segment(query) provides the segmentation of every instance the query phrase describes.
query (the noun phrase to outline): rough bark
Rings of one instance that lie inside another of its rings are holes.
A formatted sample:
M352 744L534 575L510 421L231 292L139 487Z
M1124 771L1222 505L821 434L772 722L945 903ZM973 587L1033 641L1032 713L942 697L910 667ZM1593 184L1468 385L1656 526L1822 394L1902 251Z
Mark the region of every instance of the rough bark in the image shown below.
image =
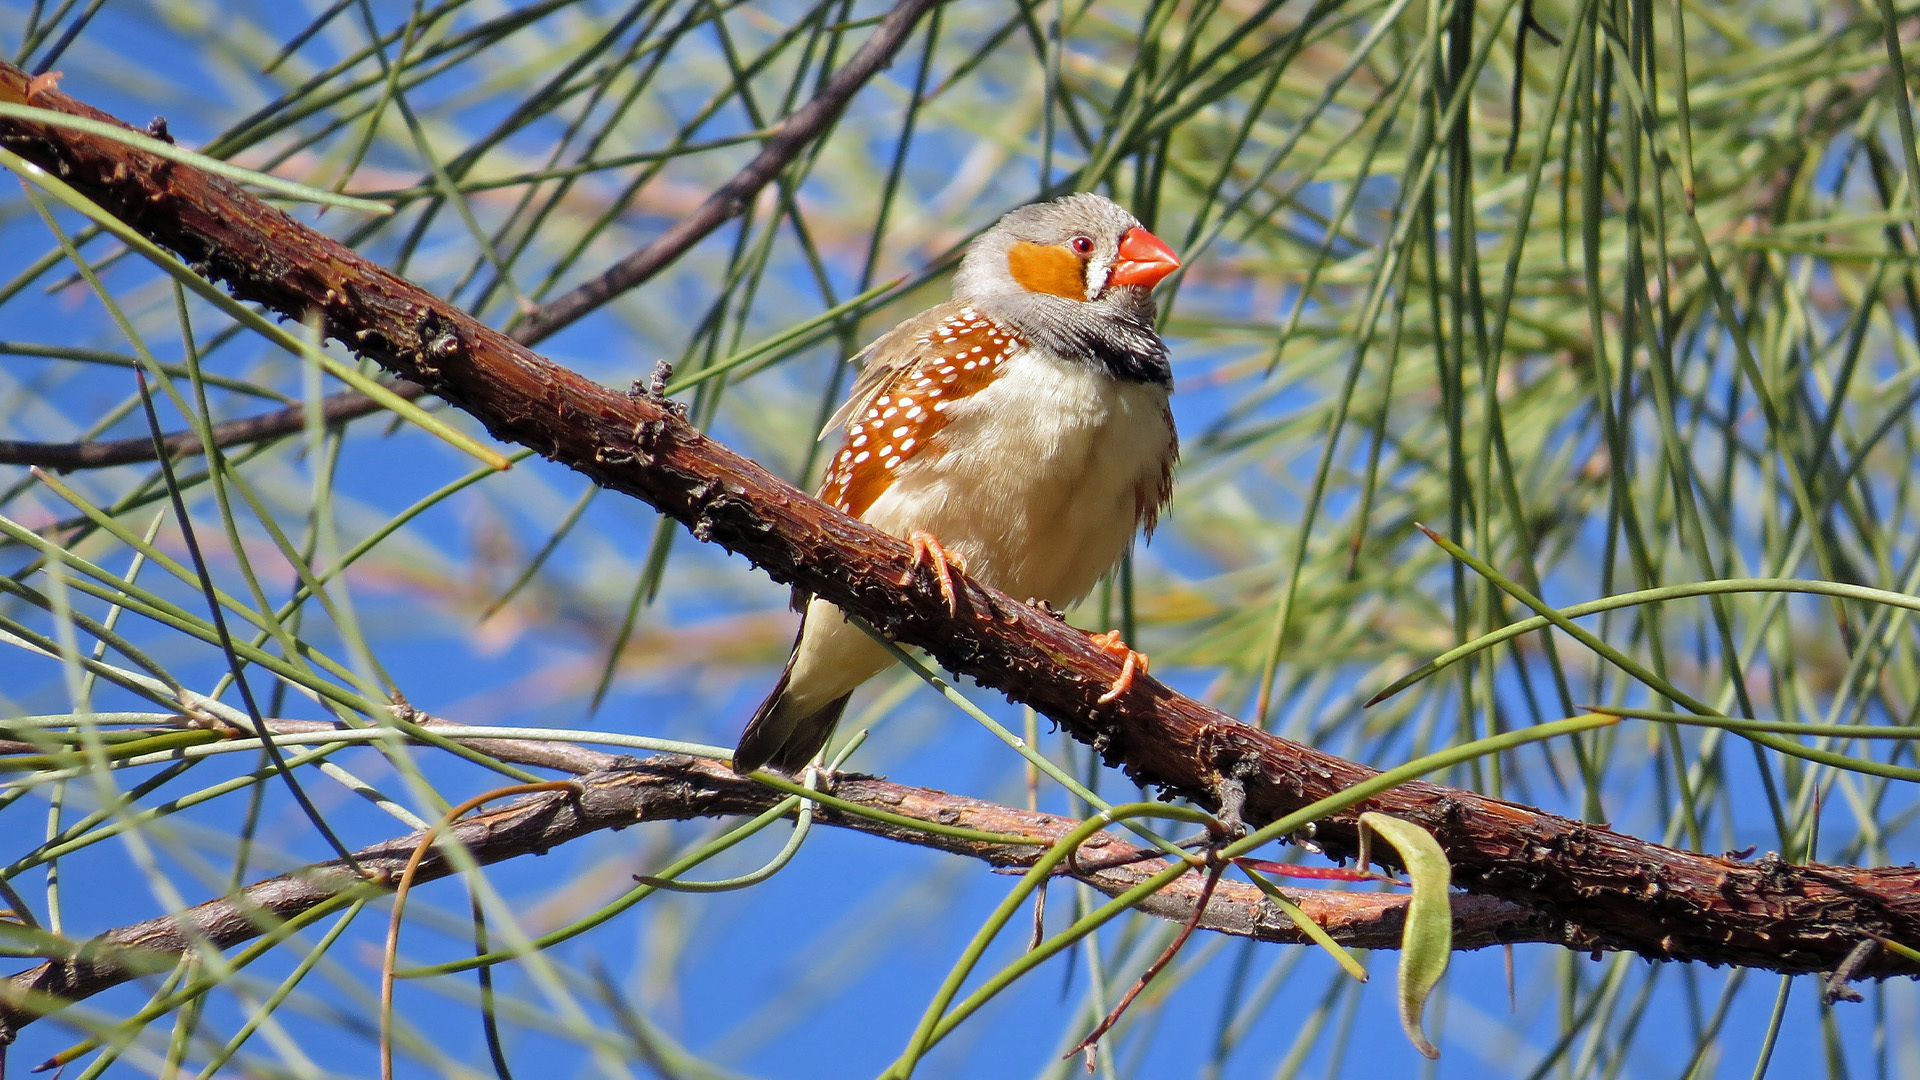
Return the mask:
M1136 779L1210 807L1221 805L1223 777L1244 782L1244 820L1259 826L1373 775L1373 770L1255 729L1145 677L1111 705L1096 701L1120 670L1084 633L966 578L959 617L951 616L933 584L896 585L909 563L908 547L810 498L690 427L669 403L601 387L565 370L217 177L148 157L117 142L0 119L0 143L57 175L242 298L297 320L317 316L332 337L473 415L501 440L528 446L610 488L639 498L686 525L696 537L745 555L778 581L797 584L866 619L896 641L926 649L946 666L1035 707ZM1751 862L1684 851L1519 805L1440 785L1411 782L1318 824L1317 841L1339 856L1355 850L1357 813L1375 809L1416 822L1434 834L1453 861L1455 883L1472 892L1513 901L1567 926L1570 946L1791 972L1831 971L1870 936L1920 943L1920 868L1789 865L1770 857ZM1882 949L1859 969L1860 976L1915 975L1920 967ZM101 118L101 114L55 92L45 92L34 103ZM23 101L27 76L0 69L0 96Z
M760 153L673 228L591 280L531 310L508 334L529 347L646 281L722 225L740 215L766 185L829 129L856 92L889 64L935 0L901 0L862 45L809 102L789 115L765 141ZM27 464L66 472L154 460L152 439L143 437L82 443L41 443L0 440L0 464ZM210 441L218 448L228 448L296 434L307 424L307 407L298 405L214 425ZM320 404L319 414L330 424L385 411L379 401L354 389L329 394ZM181 430L163 440L168 454L188 454L204 452L197 433ZM397 379L388 386L397 395L412 401L426 391L419 384Z
M764 813L785 794L734 774L718 763L673 755L637 761L577 748L463 739L513 760L532 756L539 764L579 771L580 792L533 795L464 819L449 831L483 865L543 853L593 832L647 822ZM303 914L342 894L370 887L336 859L264 880L182 912L115 929L87 941L72 956L51 960L0 983L0 1048L20 1028L41 1016L141 975L164 971L198 941L224 950L256 938L268 927ZM834 797L913 821L1029 838L1030 844L999 844L938 834L829 807L819 809L815 821L977 859L1009 871L1025 870L1080 823L1071 819L851 774L838 778ZM1357 948L1397 948L1404 928L1405 895L1286 888L1282 891L1340 943ZM1454 897L1457 948L1530 941L1565 943L1567 928L1526 909L1490 897ZM1250 884L1229 880L1218 884L1198 925L1203 928L1269 942L1303 943L1293 923ZM1158 852L1140 850L1110 831L1091 837L1065 866L1067 875L1113 897L1165 868ZM417 833L374 844L354 853L376 891L393 886L422 837ZM1140 906L1145 912L1183 923L1192 916L1200 890L1200 875L1187 875ZM439 880L455 870L438 846L416 871L415 884ZM275 732L326 728L328 724L272 721Z

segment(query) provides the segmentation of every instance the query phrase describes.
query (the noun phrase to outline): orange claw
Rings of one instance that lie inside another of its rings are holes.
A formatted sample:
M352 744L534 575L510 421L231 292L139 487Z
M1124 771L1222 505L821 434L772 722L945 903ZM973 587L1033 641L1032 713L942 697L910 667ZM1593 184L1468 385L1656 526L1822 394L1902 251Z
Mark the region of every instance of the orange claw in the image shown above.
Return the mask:
M1135 673L1146 674L1149 669L1149 657L1145 654L1134 651L1122 641L1118 630L1112 630L1103 634L1089 635L1093 645L1110 655L1121 657L1123 666L1121 673L1113 682L1107 692L1096 699L1099 704L1111 703L1131 687Z
M947 551L931 533L915 529L908 538L913 552L911 567L897 582L903 586L912 584L916 572L923 566L930 566L936 576L941 594L946 601L951 615L957 616L959 612L958 594L954 588L950 566L965 571L965 563L959 555Z
M27 103L31 105L34 98L43 93L56 90L63 76L63 72L57 71L50 71L34 76L30 81L26 96Z

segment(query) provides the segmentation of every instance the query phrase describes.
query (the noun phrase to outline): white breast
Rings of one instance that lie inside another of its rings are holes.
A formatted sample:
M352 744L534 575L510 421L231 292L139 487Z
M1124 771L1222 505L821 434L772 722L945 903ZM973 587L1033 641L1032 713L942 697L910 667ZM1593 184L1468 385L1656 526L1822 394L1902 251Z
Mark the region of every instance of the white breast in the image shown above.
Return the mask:
M1089 363L1066 361L1031 347L1008 359L995 382L949 407L950 422L922 452L903 465L895 481L862 516L877 527L898 536L924 529L962 557L972 575L1020 599L1038 598L1062 607L1083 597L1124 552L1137 526L1140 493L1157 494L1172 438L1165 387L1114 379Z

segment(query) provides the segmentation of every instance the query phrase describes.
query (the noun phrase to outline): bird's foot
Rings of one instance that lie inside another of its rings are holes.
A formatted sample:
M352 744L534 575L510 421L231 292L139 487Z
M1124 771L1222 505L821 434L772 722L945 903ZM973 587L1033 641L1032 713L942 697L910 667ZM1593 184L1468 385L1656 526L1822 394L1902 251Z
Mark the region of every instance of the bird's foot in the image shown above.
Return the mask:
M1028 598L1028 605L1045 614L1061 622L1066 622L1066 615L1053 607L1049 601L1044 598Z
M808 789L826 794L832 794L841 774L823 762L817 760L808 764L796 778Z
M959 600L954 585L950 568L956 568L964 572L966 568L964 560L957 554L946 550L931 533L915 529L908 537L913 553L912 562L907 572L897 582L903 586L912 585L916 573L925 565L931 568L938 582L940 593L946 601L950 614L957 616L959 612Z
M1109 704L1130 688L1136 672L1146 674L1150 668L1148 655L1133 650L1121 639L1119 630L1112 630L1102 634L1090 635L1091 642L1098 648L1110 655L1121 658L1123 664L1121 673L1113 682L1107 692L1096 699L1099 704Z

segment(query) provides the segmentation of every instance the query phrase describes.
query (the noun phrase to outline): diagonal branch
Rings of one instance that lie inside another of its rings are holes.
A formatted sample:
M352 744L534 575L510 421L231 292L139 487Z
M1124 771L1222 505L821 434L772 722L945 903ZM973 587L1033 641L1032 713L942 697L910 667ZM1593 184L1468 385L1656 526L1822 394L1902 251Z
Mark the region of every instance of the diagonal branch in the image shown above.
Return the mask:
M53 959L0 983L0 1046L39 1017L141 975L169 969L185 951L198 947L232 948L342 895L373 888L339 859L264 880L180 913L115 929L88 940L70 957ZM583 769L579 794L529 796L497 810L465 818L450 831L482 866L540 853L594 832L652 821L760 814L781 801L784 793L736 775L715 762L669 755L638 762L568 747L571 768ZM1027 844L997 844L951 836L824 806L816 811L815 821L977 859L1004 870L1024 870L1080 824L1072 819L847 773L835 783L835 798L915 822L1026 837ZM1405 895L1286 888L1285 894L1338 941L1355 948L1397 948L1404 928ZM1455 897L1456 945L1470 949L1511 942L1569 942L1570 929L1501 900ZM1251 884L1226 880L1218 886L1197 923L1202 928L1268 942L1302 943L1307 939ZM1088 856L1071 876L1112 897L1126 892L1165 867L1157 852L1136 849L1112 833L1099 833L1081 847ZM376 881L393 882L422 838L413 833L355 851L355 859ZM1200 896L1199 881L1185 877L1140 906L1151 915L1183 923L1193 918ZM498 740L461 740L513 761L525 750L551 767L550 746ZM414 874L416 885L454 874L454 862L435 849ZM328 724L272 721L275 732L331 728Z
M743 213L758 193L832 125L854 95L872 76L889 65L921 17L939 0L900 0L856 53L807 104L786 118L754 159L684 219L641 250L629 254L598 277L541 306L513 329L515 339L528 344L539 341L658 273L719 226Z
M715 191L696 210L642 248L626 256L596 278L531 310L508 334L512 339L530 347L660 273L710 233L744 212L758 193L807 148L828 132L857 91L891 63L917 23L940 0L900 0L842 69L838 70L815 97L780 123L756 157ZM46 443L0 440L0 465L33 465L61 471L98 468L154 460L153 440L144 437L84 443ZM222 422L212 427L212 442L222 449L291 435L304 429L307 407L297 403L277 411ZM386 407L359 391L345 390L323 397L319 409L329 425L383 411ZM166 437L166 450L177 455L203 453L203 443L193 431L181 431ZM427 391L420 384L403 379L388 384L395 393L411 401Z
M0 144L60 176L242 297L299 320L316 314L333 337L475 416L499 439L533 448L608 487L644 500L689 527L695 536L745 555L778 581L797 584L868 621L901 644L924 648L945 665L1038 709L1136 779L1210 807L1220 806L1227 777L1244 784L1243 819L1257 825L1348 788L1376 771L1261 731L1145 677L1110 705L1097 700L1120 670L1085 634L972 580L961 581L961 615L954 616L933 586L896 584L910 560L907 546L810 498L691 427L668 402L613 391L581 378L259 201L228 181L147 156L108 140L0 119ZM1356 850L1358 813L1375 810L1416 822L1437 837L1453 864L1455 883L1475 893L1503 898L1570 925L1579 948L1630 950L1653 959L1691 959L1792 973L1835 970L1869 937L1920 943L1920 867L1866 868L1740 860L1689 852L1460 789L1410 782L1318 823L1316 840L1338 856ZM1859 971L1865 977L1920 974L1920 965L1881 949ZM25 73L0 66L0 97L27 93ZM100 115L55 92L41 102L87 115Z

